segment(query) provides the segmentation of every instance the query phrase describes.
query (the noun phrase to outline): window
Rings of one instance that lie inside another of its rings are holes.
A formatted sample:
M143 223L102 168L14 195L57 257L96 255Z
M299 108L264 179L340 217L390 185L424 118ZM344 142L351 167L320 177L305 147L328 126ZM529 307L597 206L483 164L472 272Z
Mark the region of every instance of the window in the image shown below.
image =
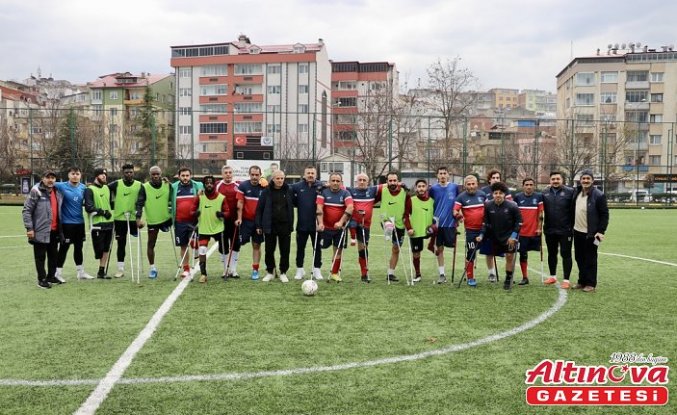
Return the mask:
M192 95L191 90L190 88L179 88L179 96L185 96L189 97Z
M281 92L281 86L279 85L271 85L267 86L267 93L270 94L280 94Z
M357 83L354 81L342 81L338 82L338 89L341 90L353 90L357 89Z
M109 99L113 100L117 100L119 98L118 91L109 91Z
M262 122L236 122L234 128L234 133L262 133Z
M592 126L594 122L594 115L592 114L577 114L576 117L576 121L577 125L582 126Z
M102 99L102 91L100 90L93 90L92 93L92 100L95 101L101 101Z
M298 66L298 73L300 74L304 74L309 72L309 65L306 63L299 63Z
M663 93L652 93L650 96L652 104L653 103L662 103L663 101Z
M227 105L225 104L202 104L204 105L200 105L200 112L205 113L226 113L227 111Z
M306 50L305 46L301 44L297 44L293 46L293 53L304 53Z
M338 98L336 101L336 105L342 107L354 107L357 105L357 101L355 97L346 97L344 98Z
M297 132L300 133L308 133L309 130L308 125L309 124L298 124L297 128Z
M281 72L281 65L277 64L269 64L267 67L267 73L270 74L280 74Z
M659 155L650 155L649 158L649 164L652 165L656 166L661 164L661 156Z
M236 94L248 95L252 95L254 92L254 88L250 86L249 87L245 86L236 86L235 91Z
M259 64L236 64L234 70L235 75L247 75L262 74L262 66Z
M191 68L179 68L179 77L182 78L187 78L191 77Z
M594 103L594 94L582 93L577 93L576 96L576 105L593 105Z
M615 92L602 92L600 95L600 102L604 104L604 103L609 104L615 104L617 101L617 93Z
M260 103L235 103L234 105L234 109L235 113L260 113L262 110L262 104Z
M179 114L182 115L190 115L191 113L191 107L179 107Z
M268 134L275 133L280 133L281 131L281 125L279 124L267 124L267 126L266 130Z
M600 118L603 122L610 123L615 123L617 119L616 114L602 114L600 117Z
M112 117L116 117L118 113L118 109L116 108L111 108L110 111L110 116Z
M222 134L227 133L227 123L200 123L200 134Z
M627 90L626 93L626 99L625 97L626 102L636 103L645 102L647 101L648 95L648 91L644 90Z
M189 126L179 126L179 133L182 134L191 134L192 132L192 126L188 125Z
M625 114L625 120L628 122L647 122L649 117L649 115L647 111L626 111Z
M298 113L308 113L309 106L307 105L309 104L299 104L298 107Z
M617 83L618 77L618 72L614 71L612 72L601 72L600 77L601 84L602 83Z
M226 95L227 93L227 85L223 84L219 84L221 85L205 85L201 86L201 95L203 96Z
M594 73L581 72L576 74L575 83L576 86L590 86L594 85Z
M662 72L653 72L650 74L650 78L651 82L663 82L663 77L664 73Z
M650 139L649 144L654 145L660 145L661 143L662 136L660 135L650 135Z
M660 123L663 121L663 117L662 114L651 114L650 117L650 122L653 123Z
M357 116L354 114L336 114L335 117L335 123L338 124L356 124L357 122Z
M267 112L270 113L280 113L281 111L281 105L268 105L266 108Z
M322 172L326 172L339 173L343 174L343 169L344 167L343 163L337 162L331 163L333 162L329 162L325 163L321 163L320 165L320 169Z
M299 84L298 89L299 94L308 94L309 92L309 86L307 85L300 85Z
M207 65L201 67L201 75L204 76L223 76L227 75L227 65Z
M628 71L627 74L627 82L646 82L648 79L648 72L644 71Z

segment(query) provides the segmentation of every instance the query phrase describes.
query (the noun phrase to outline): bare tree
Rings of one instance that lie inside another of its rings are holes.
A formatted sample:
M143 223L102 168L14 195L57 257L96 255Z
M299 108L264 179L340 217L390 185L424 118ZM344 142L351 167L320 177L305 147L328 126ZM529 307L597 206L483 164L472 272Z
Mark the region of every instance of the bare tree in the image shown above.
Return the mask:
M593 131L594 125L582 122L577 125L572 119L564 119L557 122L557 143L552 151L552 158L557 161L557 164L566 174L569 185L574 185L574 176L584 168L593 166L593 162L597 160L598 149L597 142Z
M477 79L469 69L462 66L460 57L445 60L444 63L440 58L427 69L428 85L431 95L430 106L437 115L438 126L443 132L440 157L442 160L459 159L463 150L462 133L464 122L475 102L476 95L469 92L477 89L478 83Z
M12 181L14 177L14 173L13 168L15 167L18 157L17 157L19 149L17 148L19 143L15 136L13 129L9 125L6 118L2 117L0 120L0 181L4 183Z

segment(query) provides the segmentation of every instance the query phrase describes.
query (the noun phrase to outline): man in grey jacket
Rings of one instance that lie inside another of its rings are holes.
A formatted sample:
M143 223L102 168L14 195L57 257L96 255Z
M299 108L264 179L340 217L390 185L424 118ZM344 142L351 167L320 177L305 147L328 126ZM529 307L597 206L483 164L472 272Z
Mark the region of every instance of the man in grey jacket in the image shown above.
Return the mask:
M28 242L33 245L35 263L38 276L38 287L48 289L53 285L61 282L55 278L57 261L59 232L58 216L59 196L53 187L56 180L56 174L51 170L47 170L43 175L42 180L32 188L24 204L22 214ZM46 257L48 266L45 272L45 261Z

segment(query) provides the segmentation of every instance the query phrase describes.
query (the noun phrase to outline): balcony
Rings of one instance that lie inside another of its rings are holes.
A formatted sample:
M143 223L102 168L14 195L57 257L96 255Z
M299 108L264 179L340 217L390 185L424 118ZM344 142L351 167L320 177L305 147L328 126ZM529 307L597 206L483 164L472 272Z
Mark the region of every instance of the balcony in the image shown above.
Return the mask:
M650 106L650 102L630 102L626 101L625 104L625 109L628 110L649 110Z
M625 85L625 89L649 89L650 85L648 81L627 81Z
M636 165L624 165L623 167L623 171L626 172L635 172L639 171L641 173L647 173L649 170L649 166L647 165L642 164L638 166Z
M144 99L143 98L140 98L136 99L125 99L124 101L124 105L131 106L137 105L141 105L144 103Z

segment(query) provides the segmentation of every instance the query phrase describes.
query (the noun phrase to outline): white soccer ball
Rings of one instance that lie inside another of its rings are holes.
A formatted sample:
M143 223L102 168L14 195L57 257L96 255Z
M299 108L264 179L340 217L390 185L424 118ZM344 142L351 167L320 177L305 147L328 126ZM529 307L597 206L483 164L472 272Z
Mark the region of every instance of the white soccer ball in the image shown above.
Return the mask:
M301 287L304 294L304 295L309 296L313 296L317 293L318 287L316 281L312 280L307 280L305 281L304 281Z

